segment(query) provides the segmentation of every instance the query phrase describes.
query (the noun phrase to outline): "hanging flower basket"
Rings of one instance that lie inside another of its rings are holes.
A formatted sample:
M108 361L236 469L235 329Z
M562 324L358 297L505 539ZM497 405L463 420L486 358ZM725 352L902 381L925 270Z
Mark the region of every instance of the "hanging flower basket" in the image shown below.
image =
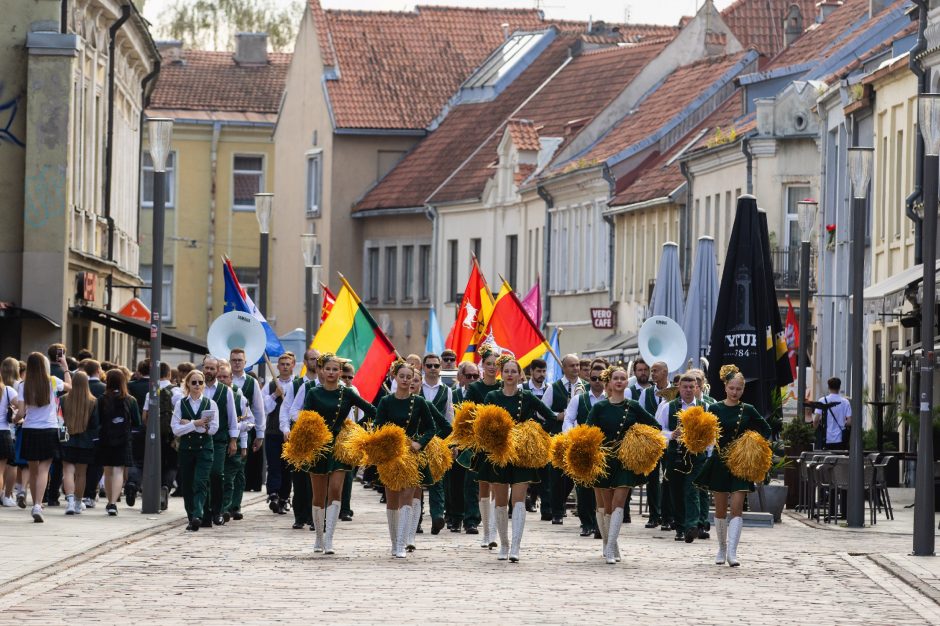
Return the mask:
M826 249L831 252L835 252L836 240L836 224L827 224L825 228L827 233Z

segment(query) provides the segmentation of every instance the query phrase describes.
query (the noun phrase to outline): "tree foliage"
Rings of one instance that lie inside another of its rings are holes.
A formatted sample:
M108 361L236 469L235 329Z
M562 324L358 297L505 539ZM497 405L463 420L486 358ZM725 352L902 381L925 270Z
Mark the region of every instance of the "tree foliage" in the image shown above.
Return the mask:
M303 8L300 0L291 0L287 3L270 0L176 0L161 14L158 29L160 36L182 41L185 47L199 49L234 49L234 35L239 32L267 32L270 47L276 51L287 51L292 49Z

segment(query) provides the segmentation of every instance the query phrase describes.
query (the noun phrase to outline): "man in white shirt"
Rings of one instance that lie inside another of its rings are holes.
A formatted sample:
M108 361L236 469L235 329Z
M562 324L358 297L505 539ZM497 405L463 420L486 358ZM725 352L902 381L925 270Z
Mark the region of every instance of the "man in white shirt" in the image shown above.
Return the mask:
M221 525L225 523L222 513L222 502L224 487L225 459L237 452L237 440L239 435L238 414L232 390L217 379L220 364L220 360L208 355L203 362L203 372L206 383L204 394L218 405L220 426L213 438L213 463L209 481L210 487L209 505L204 513L203 526Z
M454 417L453 396L452 390L441 382L440 378L442 363L440 356L430 352L424 356L422 360L423 377L421 385L422 396L443 415L448 424L453 424ZM449 488L445 489L445 485L450 484L446 473L439 481L428 488L429 507L432 520L431 534L437 535L446 524L452 526L451 512L452 506Z
M583 393L573 396L569 402L565 412L565 419L563 425L563 432L567 432L576 426L585 423L592 407L607 396L604 391L604 383L601 379L601 375L606 368L607 364L603 359L593 359L589 375L589 388ZM577 513L580 523L580 536L587 537L599 533L596 520L596 502L593 489L576 485L577 503Z
M289 352L279 356L277 363L278 377L263 386L263 399L266 421L264 447L267 464L266 487L269 508L276 514L285 514L290 507L289 501L292 483L290 466L281 456L284 440L281 428L281 416L287 414L284 405L289 407L295 391L301 387L303 380L292 375L295 362L294 354Z
M320 382L318 378L318 359L320 355L316 349L308 349L304 354L305 374L303 378L303 382L293 395L289 404L286 397L281 407L280 428L286 441L292 426L304 405L306 392L308 385L319 386ZM293 491L293 510L295 521L292 528L296 530L302 529L306 523L314 531L312 503L312 488L309 475L304 472L291 471L291 476Z
M825 449L846 449L848 445L846 428L851 425L852 420L851 403L840 393L842 380L837 377L832 377L827 382L829 393L818 400L819 403L832 405L825 411L817 408L814 412L813 424L817 428L824 427L825 435Z
M449 472L451 496L452 500L451 517L452 524L449 530L459 533L463 527L468 534L478 534L478 527L481 522L478 494L478 484L473 478L473 474L468 472L466 468L455 462ZM463 361L457 367L456 386L453 392L454 401L459 404L462 400L468 386L480 378L479 369L473 362Z
M178 465L178 453L173 445L174 437L171 432L166 432L164 428L165 421L160 427L161 453L161 476L162 480L161 507L164 509L169 497L169 492L176 477ZM171 411L183 396L183 391L178 387L172 385L170 379L171 369L168 363L161 361L160 366L157 397L158 401L158 408L154 416L158 421L161 417L161 409ZM142 416L144 427L148 424L150 404L150 394L148 393L144 401ZM169 393L169 398L164 397Z
M668 366L662 361L655 362L651 368L642 357L637 357L633 364L633 371L636 381L628 390L629 397L640 404L649 413L655 417L659 406L663 399L658 392L668 387ZM661 496L661 461L649 475L646 485L646 493L649 510L649 518L644 527L651 529L658 527L661 521L670 517L668 502L664 503ZM655 371L655 384L649 381L651 376Z
M546 384L547 364L543 359L533 359L529 366L528 379L524 384L524 388L529 390L537 397L543 401L547 406L551 407L553 400L553 390L551 385Z

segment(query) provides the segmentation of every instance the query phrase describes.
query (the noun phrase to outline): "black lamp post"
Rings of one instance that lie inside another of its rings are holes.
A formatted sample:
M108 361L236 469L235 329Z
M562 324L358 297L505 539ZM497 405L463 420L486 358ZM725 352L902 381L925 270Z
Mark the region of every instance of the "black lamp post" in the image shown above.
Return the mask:
M797 203L797 208L801 242L800 255L800 287L799 338L798 367L798 415L800 420L805 420L806 376L806 369L808 365L809 323L809 314L810 298L809 294L811 243L813 237L818 208L818 202L809 199L805 199Z
M305 330L306 340L305 349L309 348L316 331L319 305L318 301L320 290L319 285L321 266L317 264L317 237L315 233L300 234L305 268Z
M273 205L273 193L258 193L254 195L256 215L259 226L260 238L259 283L258 301L256 305L260 313L267 318L267 307L268 268L269 256L269 236ZM265 367L259 367L259 379L263 381L265 377Z

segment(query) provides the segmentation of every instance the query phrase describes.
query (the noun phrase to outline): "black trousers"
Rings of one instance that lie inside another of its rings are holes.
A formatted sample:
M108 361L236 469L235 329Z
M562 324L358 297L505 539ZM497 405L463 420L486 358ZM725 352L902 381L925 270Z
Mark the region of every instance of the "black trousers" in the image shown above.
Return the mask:
M264 441L264 451L267 462L266 491L269 497L276 494L282 500L286 500L290 497L292 485L290 465L281 457L283 442L283 432L267 432Z
M446 500L445 505L446 517L454 524L459 525L463 521L465 509L464 494L464 487L466 476L466 468L455 462L445 476L443 480L448 481L448 486L445 490Z
M253 435L249 440L249 447L246 460L245 469L245 491L261 491L262 487L262 475L264 452L263 448L253 452L252 447L255 438Z
M309 524L313 524L312 503L312 487L310 475L306 472L290 470L290 475L293 486L293 494L292 507L294 518L296 523Z
M553 518L561 518L565 516L565 507L567 499L571 492L574 486L573 481L565 475L560 469L550 466L551 484L551 513Z

